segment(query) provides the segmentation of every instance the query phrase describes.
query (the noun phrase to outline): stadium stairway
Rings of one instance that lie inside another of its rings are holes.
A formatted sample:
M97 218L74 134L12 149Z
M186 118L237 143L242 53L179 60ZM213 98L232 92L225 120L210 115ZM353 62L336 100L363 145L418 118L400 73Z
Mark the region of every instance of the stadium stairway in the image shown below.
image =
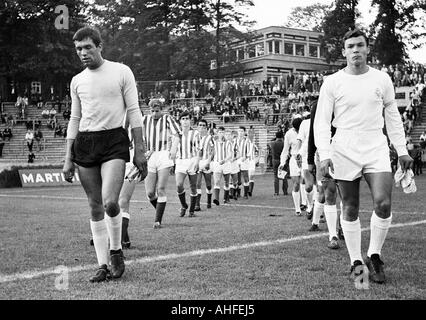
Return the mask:
M426 129L426 104L424 101L422 104L422 113L420 117L420 123L419 123L415 125L414 126L410 135L412 138L413 144L415 145L420 143L420 136Z

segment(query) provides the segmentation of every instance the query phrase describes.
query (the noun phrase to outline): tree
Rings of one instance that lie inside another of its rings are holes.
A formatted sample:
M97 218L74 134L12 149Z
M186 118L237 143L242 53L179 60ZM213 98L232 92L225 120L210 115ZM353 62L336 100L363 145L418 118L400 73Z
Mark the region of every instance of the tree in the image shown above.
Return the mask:
M72 40L72 35L85 22L82 13L85 6L83 0L77 1L65 0L60 3L68 7L69 19L69 29L56 29L55 22L58 15L55 11L58 1L36 0L32 1L26 0L19 1L7 0L0 4L0 56L0 77L6 78L8 83L14 82L18 94L30 93L28 89L28 82L37 80L49 85L57 86L63 95L64 86L70 81L72 76L80 69L80 64L77 58Z
M216 78L221 78L221 71L223 62L225 59L226 50L224 50L224 43L231 41L231 37L236 37L241 36L241 33L236 30L233 26L234 22L241 26L251 26L254 22L248 20L246 14L238 11L239 8L244 8L255 5L252 0L210 0L208 3L209 16L211 25L215 30L215 58L217 67L216 70Z
M293 8L288 17L284 25L285 27L302 29L314 31L321 32L323 31L322 27L323 21L326 16L330 14L332 6L319 3L318 3L304 7L298 6Z
M377 30L378 30L373 48L373 53L379 60L383 64L387 65L401 63L406 55L405 49L405 45L401 40L401 36L396 33L396 26L402 17L397 8L396 7L396 0L373 0L371 4L379 6L378 14L372 26Z
M320 37L321 45L323 49L327 49L324 54L327 62L336 61L342 57L343 39L345 33L350 30L355 28L355 23L356 19L360 14L356 7L358 4L358 0L336 0L335 7L325 18L322 27L325 35Z
M423 1L416 1L380 0L373 0L372 5L378 6L378 14L371 28L371 33L375 38L375 42L373 47L373 51L381 63L388 65L392 64L403 63L404 59L408 57L406 51L407 43L414 47L418 47L424 44L424 38L426 34L424 27L420 28L426 21L424 14L426 10L426 3Z

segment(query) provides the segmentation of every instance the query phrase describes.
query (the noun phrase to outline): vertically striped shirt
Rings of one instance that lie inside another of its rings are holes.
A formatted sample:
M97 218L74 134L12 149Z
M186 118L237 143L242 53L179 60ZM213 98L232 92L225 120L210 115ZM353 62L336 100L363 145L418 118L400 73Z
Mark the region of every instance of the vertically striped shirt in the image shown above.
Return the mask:
M199 141L198 132L194 130L190 129L186 136L183 132L180 137L180 141L178 147L178 151L177 155L178 159L190 159L193 157L198 155L199 147Z
M247 141L247 152L246 157L247 155L248 160L254 160L256 155L257 147L252 141L248 140Z
M229 153L228 149L227 151L228 141L221 140L217 140L214 145L215 148L214 161L218 162L223 161L225 160L228 155L228 151Z
M247 152L248 148L247 150L249 140L245 138L244 139L238 140L237 139L238 147L238 157L248 157Z
M143 116L143 133L147 151L160 151L169 150L168 145L169 135L182 134L181 128L180 127L174 118L167 114L165 114L156 121L152 115Z
M233 156L233 160L234 160L240 156L239 150L239 146L238 139L233 139L232 141L228 141L230 146L230 152L231 152Z
M214 145L212 137L210 134L207 134L207 135L203 137L199 136L200 137L199 144L199 150L202 151L202 155L201 159L204 160L210 159L212 154L212 148Z

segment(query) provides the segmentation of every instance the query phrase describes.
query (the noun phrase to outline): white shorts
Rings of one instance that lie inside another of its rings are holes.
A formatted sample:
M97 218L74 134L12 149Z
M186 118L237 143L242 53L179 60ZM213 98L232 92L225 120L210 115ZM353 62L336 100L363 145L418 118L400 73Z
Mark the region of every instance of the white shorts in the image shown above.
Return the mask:
M208 160L206 159L201 159L199 163L199 172L208 173L212 173L212 169L213 163L211 162L210 161L210 165L208 170L206 169L205 168L208 162Z
M338 180L353 181L366 173L392 172L390 162L389 149L386 137L381 129L362 132L358 131L338 129L332 141L332 148L333 150L331 158L334 166L334 178Z
M249 160L248 169L250 171L255 171L256 169L256 160Z
M196 171L194 169L197 159L197 157L192 157L194 158L186 159L176 159L176 163L175 172L183 173L187 174L192 175L196 174Z
M224 174L228 173L232 174L236 174L240 171L240 167L239 166L238 161L234 161L232 162L228 162L229 166L229 172L224 170Z
M291 156L290 160L289 161L290 176L293 177L301 176L301 169L297 164L297 160L296 162L295 156Z
M250 162L250 160L246 159L245 161L241 161L240 165L240 169L241 171L245 171L249 170Z
M225 164L220 165L218 162L214 161L212 161L210 165L211 169L214 173L218 173L222 174L224 169Z
M156 173L160 170L172 167L174 164L173 160L171 160L169 155L169 151L165 150L166 151L154 151L151 155L148 161L148 172Z

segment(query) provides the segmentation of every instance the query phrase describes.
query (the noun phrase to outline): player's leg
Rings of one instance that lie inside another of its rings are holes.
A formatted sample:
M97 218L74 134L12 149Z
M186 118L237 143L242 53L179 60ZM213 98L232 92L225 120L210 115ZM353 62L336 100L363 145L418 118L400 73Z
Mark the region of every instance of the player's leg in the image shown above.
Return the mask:
M122 248L130 248L130 240L128 232L128 228L130 220L130 201L135 189L137 182L137 180L130 181L125 178L119 197L119 204L122 217Z
M303 169L302 172L305 183L304 187L306 196L307 209L306 209L308 213L312 212L313 208L313 200L314 190L315 178L313 174L306 169ZM307 168L307 163L306 166Z
M224 202L225 204L230 203L230 184L231 174L229 173L223 174L224 180Z
M361 224L358 216L359 210L359 196L360 178L358 178L353 181L338 180L337 182L340 192L342 198L343 208L340 220L351 263L351 271L352 277L360 273L359 267L360 269L364 264L361 252ZM362 269L362 273L366 270Z
M197 174L193 172L190 173L188 172L189 183L191 192L190 197L189 216L190 217L195 217L194 211L197 200L197 189L196 185L197 179Z
M295 211L296 215L300 216L301 214L301 209L300 188L300 179L301 181L300 173L301 175L300 169L298 166L294 157L291 157L289 162L290 172L290 176L293 184L292 191L292 196L295 208Z
M370 273L370 279L375 282L380 283L385 283L385 276L383 268L383 262L381 259L381 250L385 241L392 220L391 207L391 197L393 180L391 172L384 172L382 173L367 173L364 175L370 189L372 195L374 206L374 210L371 217L370 224L371 233L370 238L370 242L367 254L366 263Z
M121 159L115 159L105 162L101 165L102 187L102 196L104 209L106 213L105 218L109 237L111 266L111 274L113 278L120 278L124 272L125 269L124 258L122 251L121 241L122 237L122 217L120 213L120 208L118 202L120 192L124 180L125 168L125 161Z
M202 181L204 173L201 169L196 175L197 177L196 185L197 193L197 197L195 206L194 211L201 211L200 200L201 200L202 190Z
M180 216L183 217L186 213L187 208L188 210L188 205L186 201L186 193L184 187L184 182L187 175L187 174L183 172L179 172L175 171L175 176L177 192L178 197L181 204L180 212Z
M158 197L157 192L157 186L158 176L157 172L148 171L148 173L145 179L145 187L146 195L152 206L156 209Z
M216 172L215 170L213 174L214 176L214 196L213 203L218 206L219 204L220 191L220 187L222 176L222 170L221 172L218 168Z
M170 167L165 167L167 168L159 169L158 171L157 190L158 196L156 208L156 212L154 228L159 228L161 225L167 202L167 198L166 189L168 181L170 171Z
M324 209L325 198L324 191L324 187L321 181L320 181L317 186L317 192L316 197L317 197L314 203L314 205L312 217L312 224L309 230L310 231L320 231L319 226L320 216L322 213Z
M104 218L105 214L102 201L102 180L99 166L86 168L81 166L78 166L80 181L87 196L89 204L91 216L90 224L92 235L93 243L95 250L99 267L99 268L94 276L90 278L90 282L98 282L105 281L110 276L110 272L108 269L109 260L108 243L108 233L106 223Z
M205 180L206 185L207 201L207 209L211 208L212 198L212 174L210 171L209 173L205 172L203 173Z
M328 179L323 181L324 190L325 198L324 212L329 233L329 241L328 247L331 249L338 249L339 247L337 229L338 217L336 204L337 192L336 184L334 179Z
M241 170L241 174L243 182L244 192L244 198L247 199L248 199L249 187L250 186L249 179L249 174L248 170Z

